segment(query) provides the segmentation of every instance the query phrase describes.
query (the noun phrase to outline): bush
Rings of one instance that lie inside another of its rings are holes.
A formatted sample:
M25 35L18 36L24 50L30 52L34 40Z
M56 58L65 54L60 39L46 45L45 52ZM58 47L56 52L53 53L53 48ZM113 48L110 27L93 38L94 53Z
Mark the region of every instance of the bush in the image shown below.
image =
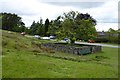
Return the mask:
M100 42L98 43L102 42L106 42L110 41L106 38L97 38L96 37L95 42Z

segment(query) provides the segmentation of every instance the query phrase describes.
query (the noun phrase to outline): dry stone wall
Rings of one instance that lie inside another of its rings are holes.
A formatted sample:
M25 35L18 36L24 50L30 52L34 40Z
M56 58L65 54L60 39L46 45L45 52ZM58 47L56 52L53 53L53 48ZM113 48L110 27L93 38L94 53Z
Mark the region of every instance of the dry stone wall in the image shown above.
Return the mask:
M44 43L46 44L42 44L41 47L46 48L53 49L51 50L59 51L67 53L70 53L79 55L91 53L94 53L102 51L102 50L101 46L97 46L91 45L92 46L88 45L90 46L86 45L81 45L80 47L76 46L78 47L74 46L71 46L59 44L53 43Z

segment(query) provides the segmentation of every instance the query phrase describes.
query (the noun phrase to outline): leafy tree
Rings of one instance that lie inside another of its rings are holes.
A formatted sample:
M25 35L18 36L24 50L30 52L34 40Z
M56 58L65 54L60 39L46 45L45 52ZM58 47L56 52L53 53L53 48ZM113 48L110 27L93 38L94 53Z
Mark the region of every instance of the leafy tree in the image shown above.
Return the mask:
M20 28L20 32L25 32L26 28L25 26L21 26Z
M47 18L45 22L45 36L47 36L48 29L49 25L49 19Z
M32 35L34 35L35 34L37 29L35 21L34 20L30 28L30 32L28 32Z
M58 39L59 38L63 38L67 37L70 38L71 42L72 45L74 43L76 39L83 39L87 40L92 38L93 39L96 35L96 31L95 27L96 23L96 20L91 17L88 13L86 14L81 14L78 12L71 11L67 13L64 13L62 27L61 26L57 32Z
M38 24L38 28L36 33L41 36L44 36L44 28L43 21L44 20L40 19L40 23Z
M0 13L0 15L2 15L2 17L1 17L0 18L2 18L2 25L2 29L7 30L20 32L20 30L18 30L22 27L23 29L23 25L25 28L25 24L22 22L21 17L20 18L17 14L5 13Z
M57 19L53 20L52 19L49 25L48 32L49 35L54 35L55 36L57 31L62 25L62 21L60 20L61 18L61 16L58 16Z
M0 12L0 29L2 29L2 14Z
M107 31L107 37L110 43L118 43L119 35L119 30L115 30L111 28Z
M92 20L90 19L85 20L83 19L84 20L79 20L79 24L75 23L77 24L76 33L79 33L77 34L76 34L76 38L79 39L87 40L90 39L94 39L96 36L96 30L94 25L92 24Z
M41 18L39 23L39 21L36 23L34 20L29 30L29 34L33 35L37 35L44 36L44 31L43 20Z

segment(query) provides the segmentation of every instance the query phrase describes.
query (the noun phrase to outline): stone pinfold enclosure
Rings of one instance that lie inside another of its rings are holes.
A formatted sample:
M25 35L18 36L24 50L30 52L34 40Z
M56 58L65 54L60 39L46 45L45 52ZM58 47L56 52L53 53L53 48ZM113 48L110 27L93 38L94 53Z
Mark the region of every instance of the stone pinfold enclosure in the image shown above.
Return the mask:
M62 52L75 54L79 55L83 54L94 53L99 52L103 49L102 48L101 46L89 45L77 44L73 46L69 46L64 43L45 43L41 45L41 47L46 48L47 48L57 51L61 51Z

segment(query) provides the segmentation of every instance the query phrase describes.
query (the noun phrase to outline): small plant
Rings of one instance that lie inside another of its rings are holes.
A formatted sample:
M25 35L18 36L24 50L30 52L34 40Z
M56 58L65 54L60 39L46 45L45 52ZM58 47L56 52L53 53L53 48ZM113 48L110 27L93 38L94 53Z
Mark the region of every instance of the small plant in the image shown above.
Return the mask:
M95 56L96 59L108 59L108 57L102 56Z
M104 59L110 59L108 57L102 56L95 56L93 59L93 60L98 61L100 61Z
M3 40L2 41L2 45L3 47L7 45L9 43L7 41Z

